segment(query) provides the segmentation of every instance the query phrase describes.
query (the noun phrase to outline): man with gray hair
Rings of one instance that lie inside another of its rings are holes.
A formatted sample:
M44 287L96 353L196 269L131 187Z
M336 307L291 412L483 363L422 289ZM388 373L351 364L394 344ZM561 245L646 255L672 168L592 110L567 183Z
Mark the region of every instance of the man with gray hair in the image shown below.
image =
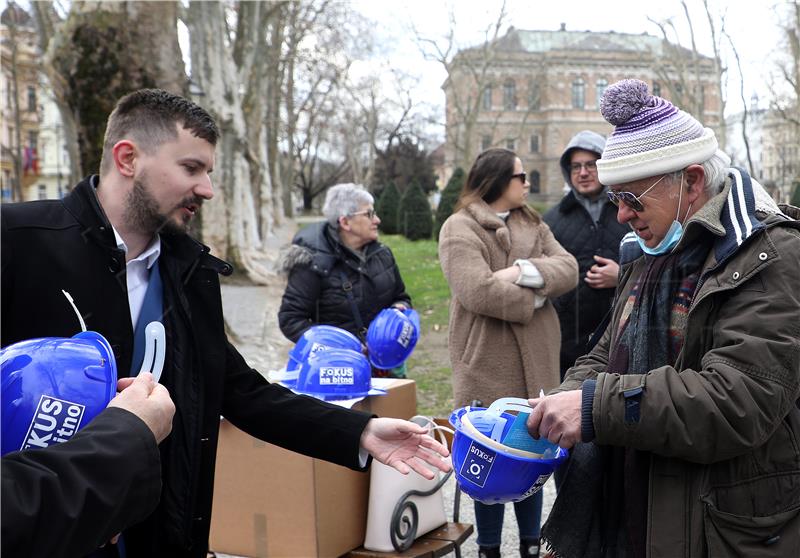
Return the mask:
M666 100L649 94L646 83L626 79L608 88L601 102L602 115L615 127L597 164L600 181L609 187L608 197L618 206L618 220L633 229L622 245L620 283L610 324L594 349L569 369L562 385L544 398L532 399L528 430L573 452L543 535L559 557L624 557L791 556L800 548L800 223L800 209L777 205L744 169L728 168L729 158L719 150L714 132Z
M323 208L326 221L308 226L297 233L284 259L283 268L289 275L278 316L281 330L287 338L294 342L311 326L319 324L333 325L351 332L363 340L369 323L383 308L394 306L403 309L410 307L411 303L391 250L377 240L380 220L374 209L374 197L362 187L354 184L339 184L328 189Z

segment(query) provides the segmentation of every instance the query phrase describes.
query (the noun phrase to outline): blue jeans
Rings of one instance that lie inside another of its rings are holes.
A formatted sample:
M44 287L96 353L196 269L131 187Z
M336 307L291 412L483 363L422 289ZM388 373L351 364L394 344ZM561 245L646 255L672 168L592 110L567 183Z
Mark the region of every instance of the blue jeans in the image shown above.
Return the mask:
M475 501L474 503L477 531L477 544L482 547L499 547L501 542L502 529L505 505L501 504L488 505ZM519 531L520 542L531 542L538 541L540 534L540 528L543 499L543 489L523 501L513 503Z

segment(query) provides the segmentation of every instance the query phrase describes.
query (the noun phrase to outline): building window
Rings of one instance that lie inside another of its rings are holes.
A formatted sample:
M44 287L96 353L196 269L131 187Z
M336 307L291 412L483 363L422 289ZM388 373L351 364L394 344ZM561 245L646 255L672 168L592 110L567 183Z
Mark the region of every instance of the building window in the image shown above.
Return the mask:
M602 78L597 80L596 85L596 105L599 110L600 108L600 103L603 95L608 85L608 81Z
M534 170L529 173L528 178L530 185L530 193L540 193L540 173L536 170Z
M655 96L661 96L661 86L659 82L654 81L652 85L652 94Z
M28 146L32 149L37 149L38 141L38 132L36 131L29 131L28 134Z
M45 184L39 184L38 187L38 199L41 200L47 199L47 188Z
M483 91L482 100L482 108L485 110L491 110L492 106L492 90L491 86L486 86Z
M487 135L483 135L481 139L481 150L483 151L490 148L492 143L491 136Z
M513 139L507 139L506 142L506 149L513 151L515 151L516 146L515 145L515 140Z
M541 104L541 93L539 84L532 81L529 83L528 94L528 100L529 110L540 110Z
M36 91L35 87L29 86L27 89L27 105L28 103L27 110L30 112L36 112Z
M572 108L583 109L585 106L585 81L581 78L577 78L572 84Z
M516 107L516 86L514 80L507 80L504 84L503 88L504 90L504 108L507 110L514 110Z
M533 153L538 153L539 151L539 136L535 134L530 136L530 152Z
M677 82L674 84L674 88L678 103L681 99L683 94L683 87L681 83Z

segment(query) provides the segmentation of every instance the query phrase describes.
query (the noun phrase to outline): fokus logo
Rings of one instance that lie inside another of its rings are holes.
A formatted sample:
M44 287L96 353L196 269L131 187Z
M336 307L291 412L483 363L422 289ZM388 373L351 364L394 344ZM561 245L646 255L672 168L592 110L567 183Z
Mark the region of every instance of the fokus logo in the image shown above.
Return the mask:
M22 445L20 449L41 448L69 440L79 428L85 411L85 406L46 395L42 395Z
M353 367L321 367L320 372L319 381L320 385L354 385L354 371Z
M480 487L484 487L496 457L496 452L474 442L472 442L467 453L467 456L462 465L460 473L463 477Z

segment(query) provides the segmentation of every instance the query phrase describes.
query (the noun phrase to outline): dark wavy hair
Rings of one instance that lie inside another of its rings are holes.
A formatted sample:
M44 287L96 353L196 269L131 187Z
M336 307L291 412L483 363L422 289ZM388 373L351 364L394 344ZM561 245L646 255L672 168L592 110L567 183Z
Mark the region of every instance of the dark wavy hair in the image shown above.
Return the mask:
M514 174L514 167L517 156L513 151L502 148L489 148L478 155L469 172L455 208L454 212L466 207L480 199L489 205L500 198L509 186ZM535 217L535 214L527 205L523 205L521 209Z

